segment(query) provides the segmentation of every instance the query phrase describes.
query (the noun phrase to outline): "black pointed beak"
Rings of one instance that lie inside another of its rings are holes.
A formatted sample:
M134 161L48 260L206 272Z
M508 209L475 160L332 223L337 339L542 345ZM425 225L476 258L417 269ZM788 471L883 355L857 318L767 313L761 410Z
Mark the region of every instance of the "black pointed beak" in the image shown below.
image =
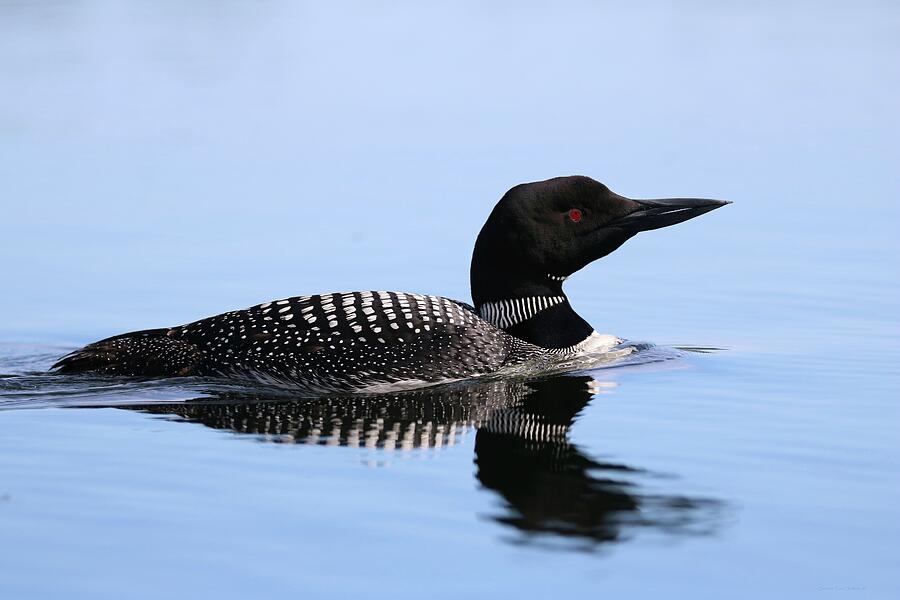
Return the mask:
M688 198L673 198L669 199L635 200L628 199L636 205L634 211L608 224L607 227L612 227L624 229L634 234L680 223L714 210L732 202L723 200Z

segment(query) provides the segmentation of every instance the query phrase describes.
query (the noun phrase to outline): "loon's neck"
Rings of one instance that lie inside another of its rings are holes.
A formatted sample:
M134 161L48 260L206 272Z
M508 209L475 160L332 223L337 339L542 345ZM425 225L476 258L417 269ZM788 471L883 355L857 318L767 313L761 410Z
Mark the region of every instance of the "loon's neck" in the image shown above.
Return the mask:
M513 247L495 234L489 220L477 238L472 257L470 276L473 303L480 316L513 336L540 347L550 349L570 348L584 342L595 330L574 311L561 287L569 272L553 272L553 268L535 268L536 261L528 259L529 248L521 246Z
M540 347L551 349L569 348L584 342L595 330L574 311L565 296L560 296L541 296L510 299L484 304L477 308L482 317L515 337Z
M475 307L481 317L514 336L537 346L550 349L569 348L585 341L595 330L574 311L561 287L565 277L551 274L517 279L511 270L500 271L495 278L478 273L478 264L473 262L472 277L472 294Z

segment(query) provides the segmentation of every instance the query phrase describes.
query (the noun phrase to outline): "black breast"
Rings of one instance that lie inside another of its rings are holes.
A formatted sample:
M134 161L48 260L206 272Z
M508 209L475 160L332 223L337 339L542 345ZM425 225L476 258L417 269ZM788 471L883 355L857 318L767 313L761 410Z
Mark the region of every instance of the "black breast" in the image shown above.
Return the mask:
M262 304L245 310L229 312L172 329L168 336L196 345L204 355L195 370L195 374L236 376L279 384L289 383L315 391L353 391L401 382L430 382L467 377L496 371L506 362L515 343L508 335L480 318L465 305L442 297L390 292L352 292L296 297Z

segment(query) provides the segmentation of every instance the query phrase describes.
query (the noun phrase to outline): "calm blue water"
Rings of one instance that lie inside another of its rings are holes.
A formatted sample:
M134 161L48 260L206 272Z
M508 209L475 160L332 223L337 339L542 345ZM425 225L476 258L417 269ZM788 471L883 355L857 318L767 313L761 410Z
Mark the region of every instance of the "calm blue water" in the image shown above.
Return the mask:
M0 23L0 594L3 598L242 597L278 594L460 597L557 595L700 598L899 597L900 319L900 147L900 9L896 3L605 3L449 5L258 2L1 2ZM574 173L594 176L625 196L720 196L735 204L685 224L641 235L566 283L573 305L600 331L657 345L620 365L545 380L476 384L391 397L306 400L192 380L154 382L51 377L41 374L59 355L81 344L124 331L175 324L278 297L324 291L395 289L468 299L468 265L475 236L494 202L515 183Z

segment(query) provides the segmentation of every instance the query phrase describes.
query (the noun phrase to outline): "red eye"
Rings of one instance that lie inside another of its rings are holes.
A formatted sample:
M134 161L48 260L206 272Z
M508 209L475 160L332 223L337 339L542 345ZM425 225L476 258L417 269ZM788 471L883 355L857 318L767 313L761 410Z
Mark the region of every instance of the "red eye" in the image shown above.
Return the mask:
M572 222L577 223L582 219L583 215L581 210L574 208L568 211L568 217Z

